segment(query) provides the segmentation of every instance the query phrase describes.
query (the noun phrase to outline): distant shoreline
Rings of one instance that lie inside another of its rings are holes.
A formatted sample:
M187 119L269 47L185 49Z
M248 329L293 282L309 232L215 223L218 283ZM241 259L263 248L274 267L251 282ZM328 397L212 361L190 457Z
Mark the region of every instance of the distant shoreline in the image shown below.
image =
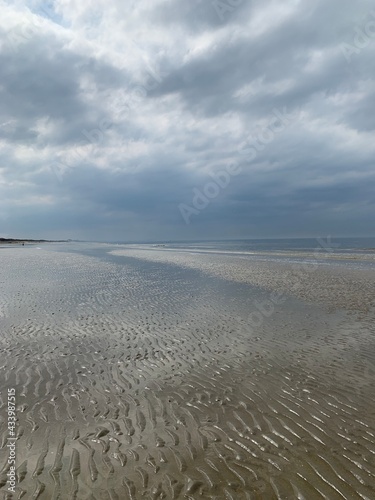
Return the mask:
M0 245L3 244L15 244L36 243L59 243L68 242L72 240L48 240L40 239L36 240L32 239L22 239L4 238L0 238Z

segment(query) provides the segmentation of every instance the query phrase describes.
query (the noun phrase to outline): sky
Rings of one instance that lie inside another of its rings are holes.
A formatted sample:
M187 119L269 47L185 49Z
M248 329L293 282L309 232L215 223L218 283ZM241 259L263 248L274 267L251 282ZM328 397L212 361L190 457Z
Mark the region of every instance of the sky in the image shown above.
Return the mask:
M374 75L375 37L375 3L363 0L267 0L57 0L49 2L14 0L0 0L0 236L105 241L126 241L335 236L375 236L374 220L375 96Z

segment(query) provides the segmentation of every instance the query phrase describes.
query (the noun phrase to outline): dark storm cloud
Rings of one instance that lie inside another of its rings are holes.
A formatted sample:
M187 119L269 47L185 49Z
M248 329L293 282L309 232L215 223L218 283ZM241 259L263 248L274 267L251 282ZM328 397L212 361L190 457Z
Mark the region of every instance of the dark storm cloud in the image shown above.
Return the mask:
M124 86L129 80L129 74L93 57L86 57L76 53L64 45L63 41L52 35L33 34L33 37L15 48L5 43L5 50L0 51L0 65L2 69L2 77L0 89L0 98L2 103L0 118L5 123L9 120L16 120L14 129L9 127L1 131L2 136L8 133L14 141L25 140L37 147L38 143L38 135L33 128L39 119L47 118L49 125L58 124L55 133L49 135L49 142L57 142L61 144L72 142L82 142L84 138L81 133L83 128L94 127L100 119L109 119L110 115L103 105L103 94L107 95L114 89ZM86 95L88 91L81 85L86 80L92 84L101 100L94 102L89 102Z

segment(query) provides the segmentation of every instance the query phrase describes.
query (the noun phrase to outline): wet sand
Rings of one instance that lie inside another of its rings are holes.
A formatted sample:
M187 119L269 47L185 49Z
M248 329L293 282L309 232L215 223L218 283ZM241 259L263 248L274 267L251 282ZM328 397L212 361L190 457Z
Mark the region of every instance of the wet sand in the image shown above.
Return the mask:
M72 245L1 249L0 296L1 463L0 492L7 499L7 463L5 409L7 387L16 389L18 422L17 461L17 493L13 498L36 499L268 499L371 499L375 497L375 404L374 400L375 326L373 311L373 271L325 266L298 274L287 263L255 262L235 256L204 255L101 245Z

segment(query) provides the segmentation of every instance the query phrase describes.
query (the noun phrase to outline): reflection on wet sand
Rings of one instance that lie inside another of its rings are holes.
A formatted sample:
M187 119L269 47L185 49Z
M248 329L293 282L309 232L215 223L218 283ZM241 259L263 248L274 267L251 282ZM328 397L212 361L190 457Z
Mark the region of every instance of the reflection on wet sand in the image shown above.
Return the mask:
M16 387L18 419L17 464L17 498L64 499L176 499L180 498L255 499L375 498L375 404L371 395L374 379L375 342L370 282L373 276L355 271L318 271L291 293L283 268L256 268L238 259L181 256L163 251L116 250L116 256L105 253L112 248L83 245L60 251L28 249L3 249L0 285L1 359L1 418L4 418L4 395L7 387ZM282 293L284 299L256 325L248 322L255 303L264 304L272 288ZM5 499L8 468L6 458L6 431L2 423L0 486ZM329 308L321 306L322 296Z

